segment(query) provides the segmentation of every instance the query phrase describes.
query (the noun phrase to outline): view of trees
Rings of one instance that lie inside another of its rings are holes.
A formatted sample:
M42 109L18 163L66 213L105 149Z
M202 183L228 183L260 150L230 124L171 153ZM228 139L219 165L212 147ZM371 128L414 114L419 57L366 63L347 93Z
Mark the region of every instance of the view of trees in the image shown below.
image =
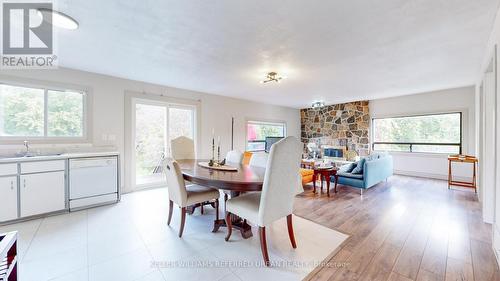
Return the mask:
M0 85L0 136L21 136L19 137L31 136L44 137L45 115L47 113L47 136L71 137L83 135L83 110L84 94L75 92L45 91L44 89L40 89L20 87L5 85ZM47 112L45 112L45 94L47 94Z
M175 108L170 107L169 110L169 135L170 139L174 139L181 136L185 136L193 139L194 128L193 127L194 123L193 116L193 109Z
M158 164L165 152L166 148L166 107L142 104L136 104L136 132L135 142L136 148L136 173L137 177L142 177L151 175L154 169Z
M247 125L247 137L248 139L247 150L251 151L264 150L265 148L265 141L266 137L284 137L285 133L285 129L284 125L278 124L259 123L255 122L249 122Z
M82 93L70 92L48 91L48 124L47 130L48 136L63 136L67 137L76 136L82 136L83 116L83 106L84 102Z
M44 128L44 91L40 89L34 89L15 87L4 85L0 85L0 135L5 136L43 136Z
M186 108L168 107L168 124L169 140L167 140L167 107L162 105L137 104L135 113L136 121L136 174L138 183L146 183L155 180L156 176L154 172L162 158L167 154L167 145L171 140L180 136L194 137L194 115L192 109Z
M460 113L454 113L450 114L446 114L406 117L392 118L374 119L373 126L374 142L422 143L460 143L461 121L461 117ZM451 146L412 145L412 151L417 152L430 152L455 153L459 153L459 146L455 145ZM407 151L411 150L408 145L394 144L381 144L376 146L376 149L385 150Z

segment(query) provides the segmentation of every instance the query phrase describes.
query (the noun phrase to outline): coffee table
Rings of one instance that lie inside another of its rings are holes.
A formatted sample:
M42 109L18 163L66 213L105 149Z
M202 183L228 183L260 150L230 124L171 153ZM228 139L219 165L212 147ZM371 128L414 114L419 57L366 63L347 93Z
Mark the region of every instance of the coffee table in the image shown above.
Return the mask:
M316 166L312 169L314 170L313 179L313 192L316 193L316 180L317 180L319 176L321 183L320 191L323 192L323 181L326 181L327 185L327 195L329 198L330 194L330 180L333 175L335 179L334 190L334 192L337 193L337 186L338 178L337 171L338 169L334 167L322 167Z

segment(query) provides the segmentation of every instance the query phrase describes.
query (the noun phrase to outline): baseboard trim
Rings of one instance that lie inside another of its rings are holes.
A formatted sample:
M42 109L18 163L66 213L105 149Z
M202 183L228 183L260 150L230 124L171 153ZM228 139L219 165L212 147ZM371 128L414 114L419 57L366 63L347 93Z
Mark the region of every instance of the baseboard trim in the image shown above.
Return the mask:
M414 171L394 170L394 174L418 177L435 179L444 180L448 180L448 175L430 173L418 172ZM468 181L468 182L472 181L472 178L466 177L462 177L454 176L453 178L454 180L463 181Z

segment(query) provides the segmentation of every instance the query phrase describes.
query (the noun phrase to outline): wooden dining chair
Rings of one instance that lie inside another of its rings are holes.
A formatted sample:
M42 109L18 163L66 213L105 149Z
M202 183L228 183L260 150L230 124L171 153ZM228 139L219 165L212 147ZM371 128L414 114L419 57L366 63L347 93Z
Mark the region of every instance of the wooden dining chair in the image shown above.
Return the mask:
M195 159L195 150L194 143L193 139L183 136L181 136L172 140L171 141L171 157L177 160L190 159Z
M187 206L193 205L209 201L215 202L216 216L217 221L219 218L219 200L218 202L219 195L219 191L215 189L194 184L186 186L179 164L172 158L166 158L164 165L164 170L166 177L169 196L169 211L167 225L170 225L173 211L173 203L177 204L181 210L181 220L179 232L179 237L182 237L183 230L185 225L186 209Z
M293 232L292 217L294 198L301 190L301 181L299 173L301 156L303 146L296 137L287 137L274 144L271 149L265 173L262 192L258 193L249 193L229 199L226 204L226 214L225 218L228 231L225 240L228 241L232 232L231 213L245 219L259 226L259 232L262 255L266 266L269 266L269 255L268 255L265 229L273 222L284 217L287 217L288 234L293 248L296 248L296 243Z

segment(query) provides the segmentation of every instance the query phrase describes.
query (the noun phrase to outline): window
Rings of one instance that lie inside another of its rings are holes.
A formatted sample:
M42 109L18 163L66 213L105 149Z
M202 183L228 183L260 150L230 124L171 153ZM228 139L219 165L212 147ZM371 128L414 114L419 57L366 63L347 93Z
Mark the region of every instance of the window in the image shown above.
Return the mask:
M285 137L286 133L286 127L284 123L258 122L260 121L247 121L247 151L265 151L265 145L266 137Z
M389 118L373 119L373 150L380 150L411 152L441 153L452 154L456 154L461 153L462 144L461 143L461 127L462 118L461 113L448 113L446 114L441 114L417 116Z
M63 91L38 88L32 88L1 84L0 87L0 137L13 138L19 137L26 138L58 138L63 137L76 138L80 138L84 137L84 115L85 93L74 91Z

